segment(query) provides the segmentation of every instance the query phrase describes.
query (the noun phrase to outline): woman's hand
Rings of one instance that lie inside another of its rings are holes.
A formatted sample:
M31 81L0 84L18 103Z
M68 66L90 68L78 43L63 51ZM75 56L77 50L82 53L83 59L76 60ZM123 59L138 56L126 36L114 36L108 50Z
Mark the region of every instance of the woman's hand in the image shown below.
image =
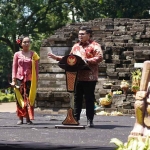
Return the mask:
M15 86L16 84L16 78L13 78L11 83L10 84L11 86Z
M15 84L15 81L11 81L13 82L9 84L12 86L15 86L16 82Z
M54 54L50 52L49 51L48 56L49 58L53 58L51 59L57 60L57 56Z
M13 87L19 88L18 87L16 84L16 78L13 78L11 83L9 84Z

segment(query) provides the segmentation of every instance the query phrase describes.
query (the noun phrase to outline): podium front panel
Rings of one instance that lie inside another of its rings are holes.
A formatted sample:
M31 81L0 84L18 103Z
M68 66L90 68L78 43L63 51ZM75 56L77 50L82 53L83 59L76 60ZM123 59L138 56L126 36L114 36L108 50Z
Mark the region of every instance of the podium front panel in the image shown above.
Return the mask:
M77 72L72 72L66 71L66 81L67 91L70 92L74 92L76 83L77 76Z

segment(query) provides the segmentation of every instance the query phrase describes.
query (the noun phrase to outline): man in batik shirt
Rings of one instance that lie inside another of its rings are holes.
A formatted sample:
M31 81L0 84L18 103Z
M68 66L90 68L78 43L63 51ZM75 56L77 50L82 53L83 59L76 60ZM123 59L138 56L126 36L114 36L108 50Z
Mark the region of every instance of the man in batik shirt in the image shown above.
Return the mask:
M78 34L79 42L77 43L73 46L71 51L70 54L74 54L80 56L86 62L90 69L91 70L79 70L78 73L77 81L74 96L74 115L77 121L81 120L80 119L80 115L82 108L83 99L85 99L86 107L87 125L88 127L92 127L94 126L93 122L94 116L94 108L95 96L94 92L95 92L96 83L98 80L98 63L100 63L103 59L103 53L100 45L96 42L91 39L92 35L92 30L89 28L85 26L82 26L80 29ZM48 53L48 56L58 61L60 61L61 60L63 56L58 56L51 53Z

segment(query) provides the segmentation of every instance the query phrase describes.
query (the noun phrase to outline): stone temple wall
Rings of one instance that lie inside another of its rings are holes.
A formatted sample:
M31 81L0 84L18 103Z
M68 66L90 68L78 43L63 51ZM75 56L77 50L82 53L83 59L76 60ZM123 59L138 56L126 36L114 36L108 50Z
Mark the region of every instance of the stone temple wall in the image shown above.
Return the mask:
M101 44L104 55L104 59L102 63L99 64L99 79L95 90L96 100L98 101L100 97L104 97L107 93L111 91L120 90L120 83L123 79L131 83L131 72L138 68L134 67L135 63L142 63L146 60L149 60L150 56L150 19L139 19L119 18L115 19L109 18L102 19L100 18L86 22L71 24L65 26L55 31L55 34L48 38L43 41L41 46L40 53L40 67L38 87L36 102L36 106L40 107L58 109L64 109L69 108L70 104L70 99L72 99L72 93L68 93L66 90L66 86L64 70L63 70L58 66L56 61L51 59L47 58L47 53L51 50L54 54L61 55L68 55L73 45L77 40L77 36L80 26L84 25L92 27L94 33L93 38L95 40L100 44ZM121 110L125 113L133 113L133 107L134 101L133 93L128 89L128 94L114 95L112 103L111 108L104 108L109 109ZM112 82L113 86L105 86L103 85L108 82Z

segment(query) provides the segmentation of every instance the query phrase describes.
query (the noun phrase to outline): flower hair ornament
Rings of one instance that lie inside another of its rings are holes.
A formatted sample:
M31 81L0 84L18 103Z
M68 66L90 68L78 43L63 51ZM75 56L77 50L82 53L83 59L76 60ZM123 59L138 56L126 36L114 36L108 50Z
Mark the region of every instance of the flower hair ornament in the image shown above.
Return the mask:
M17 44L20 44L22 42L20 41L22 40L18 39L16 40Z

